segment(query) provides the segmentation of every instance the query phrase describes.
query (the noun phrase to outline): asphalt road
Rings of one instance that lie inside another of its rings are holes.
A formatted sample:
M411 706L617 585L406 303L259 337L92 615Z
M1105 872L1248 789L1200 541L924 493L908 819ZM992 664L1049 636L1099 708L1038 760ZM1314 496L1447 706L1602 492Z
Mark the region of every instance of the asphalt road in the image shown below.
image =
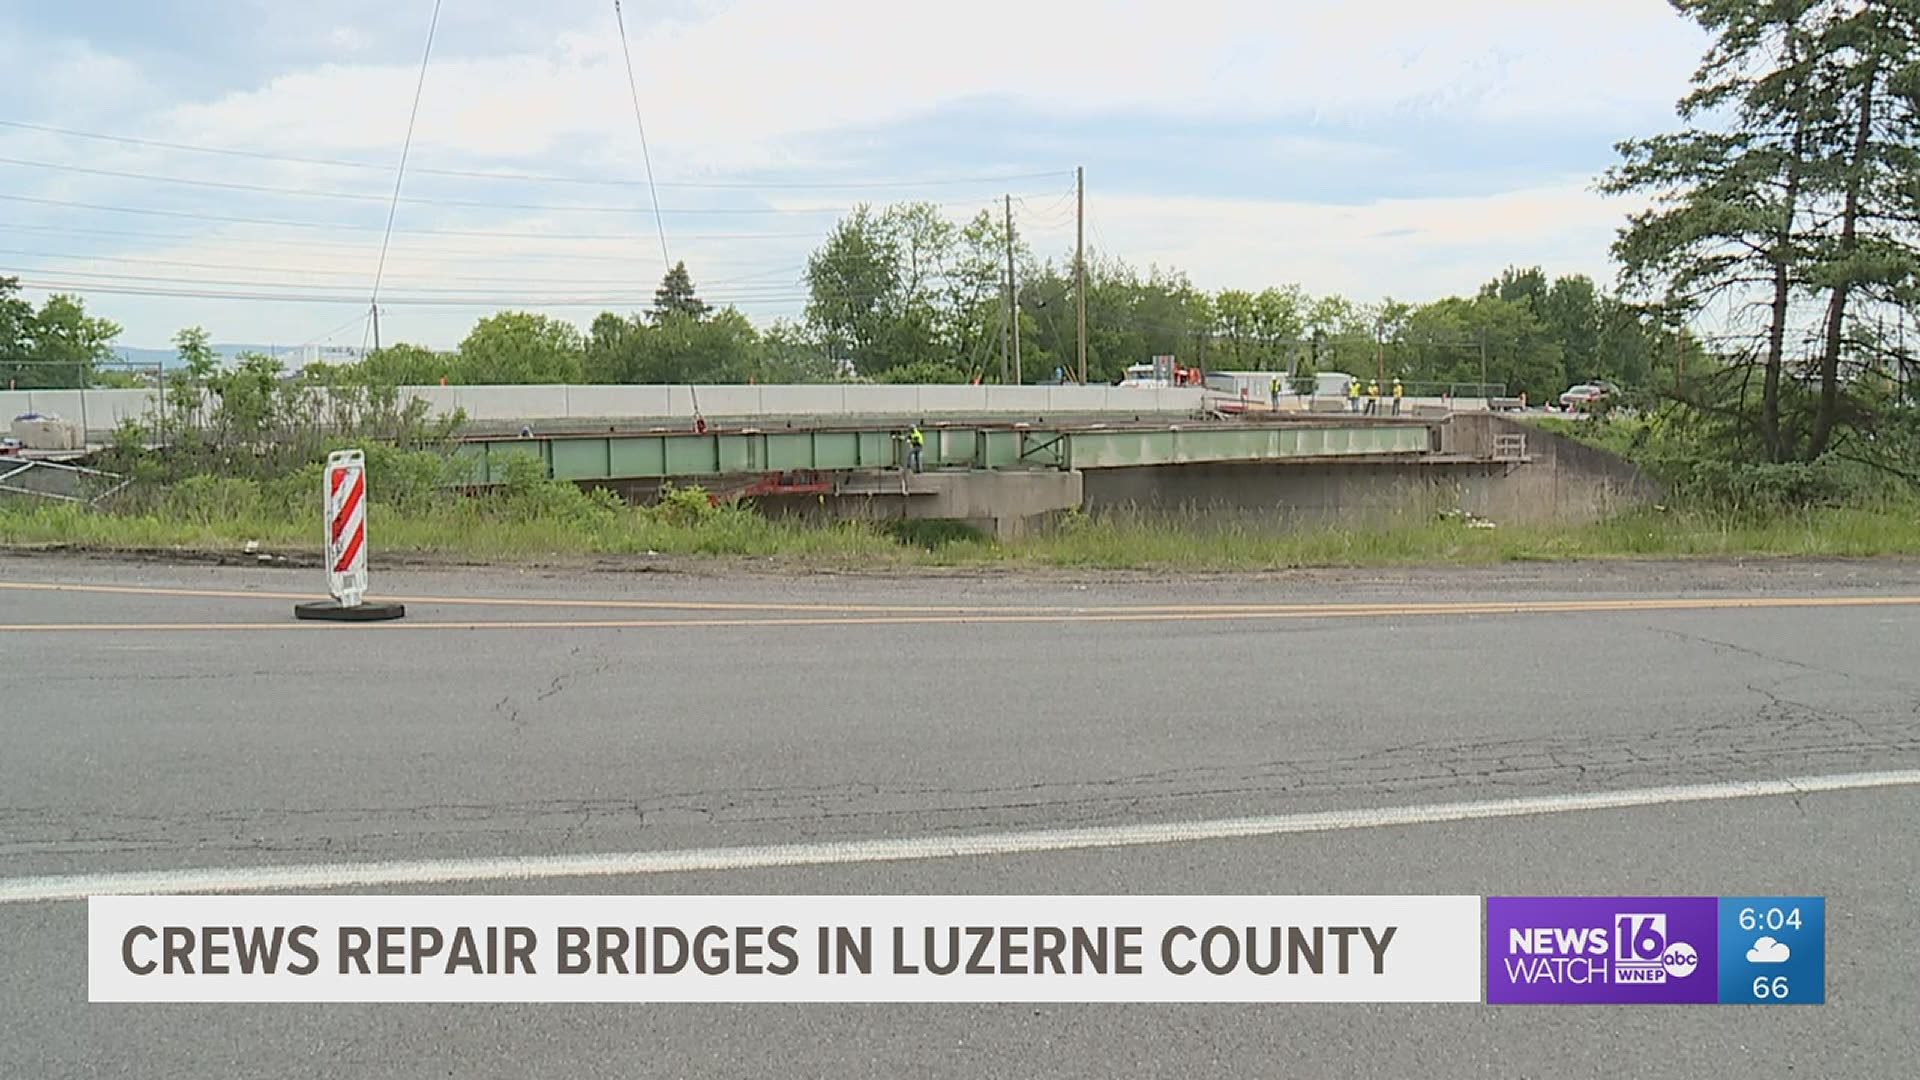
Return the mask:
M380 573L378 591L411 598L405 624L339 629L292 624L289 596L313 591L313 573L0 557L0 886L58 875L455 857L645 851L1222 818L1920 767L1920 566L1586 567L1161 580L1132 576L869 578L454 570ZM303 1076L949 1075L1758 1076L1910 1076L1920 1053L1920 788L1899 788L1102 850L690 874L463 884L435 892L1826 894L1829 1005L1804 1009L1415 1006L88 1006L82 965L84 904L0 903L0 1076Z

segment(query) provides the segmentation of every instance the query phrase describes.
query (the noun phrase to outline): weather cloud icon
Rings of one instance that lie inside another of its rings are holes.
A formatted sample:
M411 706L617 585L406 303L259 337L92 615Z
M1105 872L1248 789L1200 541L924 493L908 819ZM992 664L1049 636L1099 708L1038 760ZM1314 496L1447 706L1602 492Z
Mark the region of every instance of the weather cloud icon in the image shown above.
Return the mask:
M1769 936L1763 936L1756 941L1746 954L1747 961L1751 963L1784 963L1790 958L1791 952L1787 945Z

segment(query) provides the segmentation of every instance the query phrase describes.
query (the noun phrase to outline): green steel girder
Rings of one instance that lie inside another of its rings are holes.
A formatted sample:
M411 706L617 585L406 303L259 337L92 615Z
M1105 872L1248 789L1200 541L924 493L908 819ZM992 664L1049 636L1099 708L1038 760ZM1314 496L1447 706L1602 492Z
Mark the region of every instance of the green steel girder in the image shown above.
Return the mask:
M1309 460L1361 456L1419 456L1431 450L1430 427L1419 424L1295 424L1171 427L1061 428L946 426L928 430L922 467L985 469L1093 469L1212 462ZM457 449L469 484L493 484L504 480L506 461L515 454L533 456L548 477L566 480L674 479L757 473L864 470L899 467L904 448L892 430L874 430L663 432L470 440Z

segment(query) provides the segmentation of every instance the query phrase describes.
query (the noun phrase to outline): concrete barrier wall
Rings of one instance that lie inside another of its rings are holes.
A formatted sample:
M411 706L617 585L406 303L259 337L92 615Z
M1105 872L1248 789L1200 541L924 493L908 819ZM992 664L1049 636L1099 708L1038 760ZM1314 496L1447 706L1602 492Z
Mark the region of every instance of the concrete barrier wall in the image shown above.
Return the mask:
M931 419L954 416L1004 414L1191 414L1200 408L1203 392L1197 388L1153 389L1098 386L1027 387L938 385L826 384L821 385L567 386L564 407L558 409L548 400L520 392L536 387L461 388L461 404L473 420L498 421L628 418L691 420L697 411L708 418L835 417L878 416ZM506 391L500 396L484 396L478 391Z
M690 421L697 413L709 418L743 420L778 417L943 419L960 416L1145 414L1190 415L1200 408L1204 391L1197 388L1156 389L1097 386L997 386L828 384L798 385L629 386L625 385L433 386L403 388L403 392L426 403L435 416L462 409L470 420L493 424L615 419ZM0 422L30 411L81 421L97 442L125 419L148 420L159 410L160 396L151 389L0 391Z
M143 420L151 416L160 405L157 391L135 389L63 390L0 391L0 428L15 417L30 412L80 422L84 419L88 431L105 435L125 420Z
M1522 462L1462 461L1425 462L1223 463L1129 467L1087 470L1084 489L1086 510L1095 513L1197 514L1240 513L1306 524L1377 525L1431 521L1442 510L1462 510L1501 524L1594 521L1662 498L1661 487L1629 461L1607 452L1503 418L1480 415L1454 418L1452 455L1487 453L1494 433L1519 432L1527 435L1527 459Z

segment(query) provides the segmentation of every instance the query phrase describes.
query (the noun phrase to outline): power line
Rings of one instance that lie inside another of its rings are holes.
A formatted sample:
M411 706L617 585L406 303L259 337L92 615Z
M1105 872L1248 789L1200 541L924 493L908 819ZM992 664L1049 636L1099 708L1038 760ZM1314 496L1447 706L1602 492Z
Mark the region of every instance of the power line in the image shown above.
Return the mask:
M527 203L443 198L390 196L369 192L337 192L182 177L1 157L0 164L114 178L222 190L251 192L286 198L326 199L359 202L396 202L446 208L535 211L553 213L631 213L636 207L625 205ZM655 215L705 216L846 214L854 210L854 206L662 208L655 206ZM973 200L932 203L941 209L976 206Z
M292 228L357 231L377 231L379 227L338 222L316 222L287 219L267 219L150 208L123 207L0 193L0 200L84 210L243 224L267 225ZM394 232L402 234L480 237L526 240L601 240L634 239L636 235L606 232L586 233L520 232L449 229L417 229L395 228Z
M325 277L361 277L360 271L302 266L270 266L259 263L211 262L166 259L121 255L105 256L0 248L0 254L39 259L51 259L100 263L123 263L219 270L262 271L302 274ZM476 283L544 285L592 288L612 287L632 282L545 281L523 275L501 276L436 274L427 280ZM784 266L779 269L739 278L709 279L703 284L721 286L765 280L770 277L787 275L796 280L804 270L804 266ZM66 273L70 271L60 268L42 268L53 273Z
M0 165L6 165L138 181L273 195L279 197L325 199L361 202L402 202L410 204L441 207L575 213L629 213L635 208L627 205L528 203L442 198L389 196L370 192L328 191L183 177L0 157ZM655 205L655 214L696 215L800 214L844 213L852 208L839 206L798 208L778 207L724 208L660 208Z
M323 282L277 281L259 279L199 278L52 268L29 268L25 273L43 273L64 279L74 278L115 282L157 282L180 285L238 286L259 289L322 289L349 290L348 285L329 285ZM653 299L653 286L629 281L605 283L552 283L552 288L576 290L571 295L577 295L580 289L617 290L612 294L648 300ZM535 290L499 290L493 293L479 294L473 289L447 288L430 285L409 285L410 291L420 294L483 295L495 299L508 299L521 296L551 296ZM742 294L772 290L790 291L800 283L796 280L739 286Z
M280 304L365 304L364 298L358 295L271 293L157 286L113 285L94 283L66 283L43 280L21 281L23 287L53 291L234 302L266 302ZM390 294L382 299L383 306L504 309L584 309L641 308L653 302L653 295L556 297L552 298L512 297L426 297ZM808 296L798 295L758 297L733 301L714 297L712 301L733 307L741 303L772 307L806 302Z
M391 238L407 161L414 132L442 0L434 0L427 36L398 166L395 172L394 185L371 292L370 307L372 321L371 326L375 347L379 348L378 313L379 291Z
M315 344L369 318L369 315L356 315L355 317L340 325L313 337L293 348L298 349L304 348L309 345Z
M294 241L270 237L256 237L227 233L171 233L136 230L109 230L80 227L23 224L0 221L0 232L18 231L147 240L198 241L214 240L234 243L267 245L296 242L303 247L324 247L364 251L364 243L303 238ZM705 241L757 241L788 239L820 239L821 233L808 231L771 233L714 233L685 235L683 239ZM631 262L631 255L588 252L560 252L530 253L515 251L510 256L516 259L568 259ZM495 248L451 248L434 245L433 253L451 255L509 255ZM401 235L450 235L430 230L395 229ZM551 239L551 234L509 234L514 239ZM618 238L601 235L589 238L605 241ZM703 259L703 266L717 264ZM92 256L74 255L65 257L85 258ZM372 228L362 227L339 226L343 228Z
M977 184L995 184L1072 175L1068 170L960 177L850 181L658 182L658 187L697 190L839 190L957 186ZM284 163L385 171L389 166L360 161L294 156L89 132L11 120L0 120L0 126L77 138L183 152L227 156ZM635 187L646 181L599 177L587 177L496 171L414 167L414 174L529 183L547 183L613 187Z
M178 277L81 271L29 270L26 274L45 274L20 280L22 287L47 291L315 303L363 302L345 287L318 283ZM653 292L640 287L629 291L530 292L510 290L451 289L414 287L406 294L383 297L383 304L455 306L459 307L644 306L654 300ZM885 294L881 291L863 290L832 291L816 295L798 281L743 284L702 291L702 298L723 305L771 305L806 301L819 298L868 301Z
M645 166L647 185L652 204L664 268L670 272L672 268L650 157L629 47L619 0L612 0L622 50L633 109Z

